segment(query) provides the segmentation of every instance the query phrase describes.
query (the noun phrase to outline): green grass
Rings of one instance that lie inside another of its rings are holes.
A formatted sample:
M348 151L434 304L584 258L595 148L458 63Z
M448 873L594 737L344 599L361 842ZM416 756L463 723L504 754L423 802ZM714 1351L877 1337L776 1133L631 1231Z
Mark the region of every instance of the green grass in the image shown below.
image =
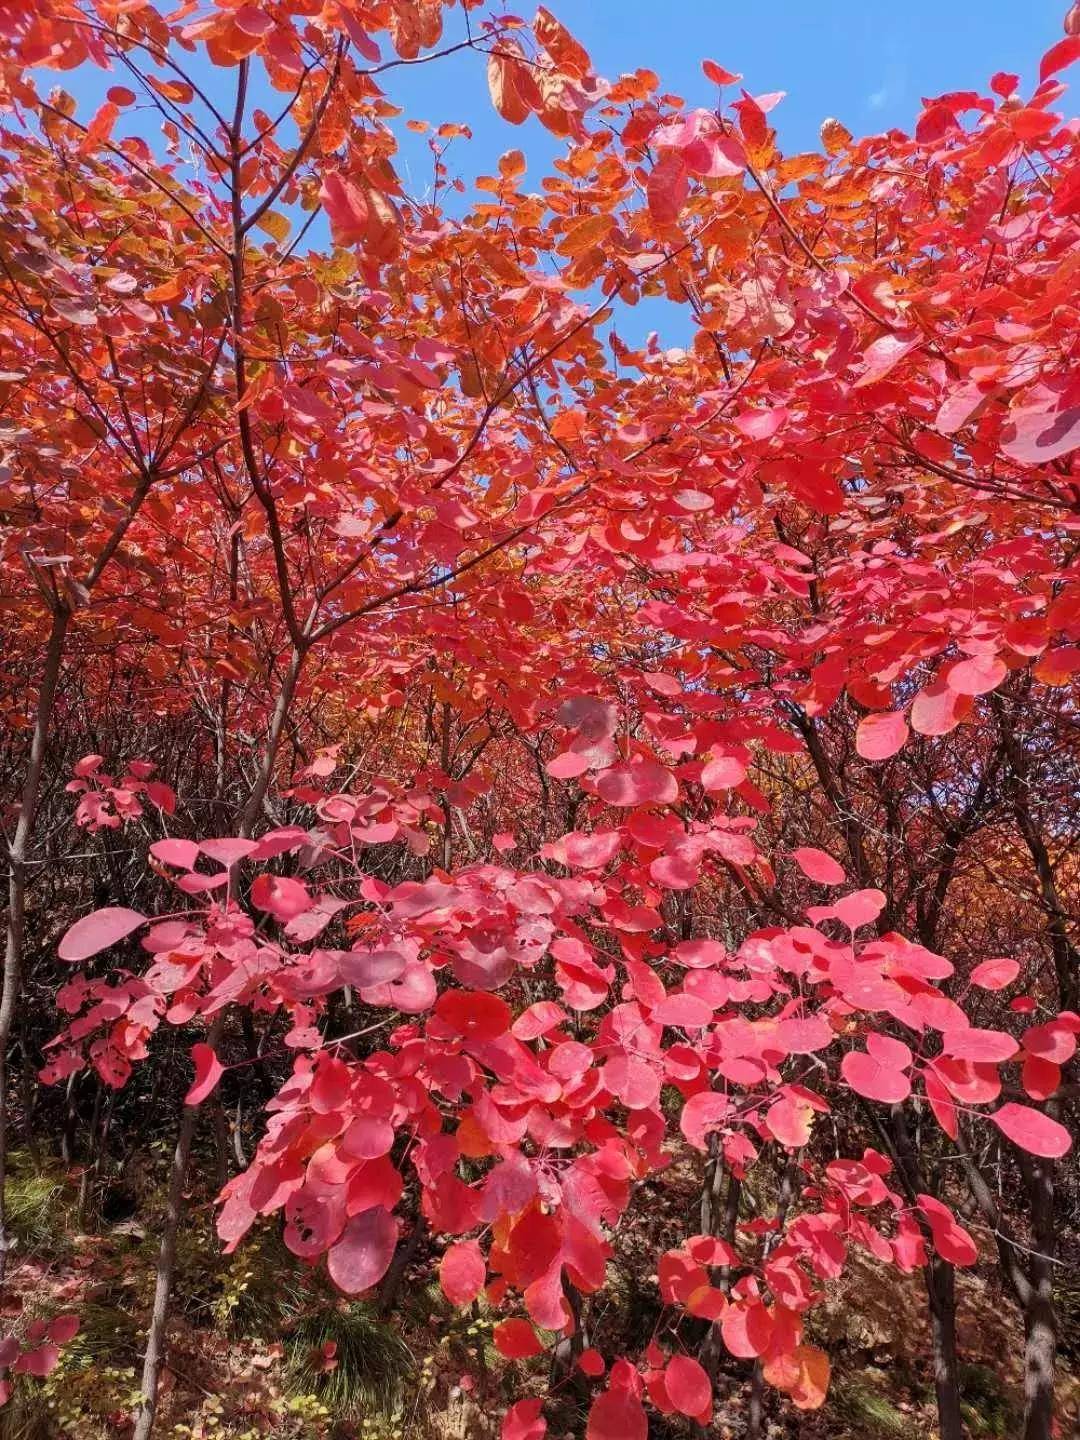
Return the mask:
M998 1375L988 1367L974 1364L963 1364L960 1368L961 1414L973 1437L1008 1437L1018 1433L1020 1415L1005 1393Z
M410 1383L414 1381L416 1366L411 1351L392 1325L380 1319L368 1304L327 1301L303 1310L291 1322L286 1339L286 1372L291 1386L298 1392L316 1395L336 1416L349 1417L372 1411L387 1415L403 1406ZM333 1353L334 1367L327 1370L322 1367L321 1358L327 1345L336 1347Z
M61 1172L53 1167L35 1167L24 1152L15 1152L9 1158L8 1178L5 1196L8 1223L18 1241L20 1250L25 1252L48 1246L52 1251L61 1244L67 1224L71 1198Z
M871 1372L856 1376L844 1377L838 1380L828 1402L835 1408L835 1414L855 1427L853 1434L864 1440L882 1436L884 1440L914 1440L919 1432L909 1417L899 1410L884 1392L888 1382L883 1372Z

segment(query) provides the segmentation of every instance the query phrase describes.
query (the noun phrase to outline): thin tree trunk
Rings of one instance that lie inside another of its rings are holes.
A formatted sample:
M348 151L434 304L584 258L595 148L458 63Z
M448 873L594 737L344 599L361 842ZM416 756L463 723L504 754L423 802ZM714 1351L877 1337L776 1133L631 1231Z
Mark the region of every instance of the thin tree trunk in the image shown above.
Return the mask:
M1024 1383L1025 1405L1024 1440L1050 1440L1053 1421L1057 1340L1057 1322L1053 1291L1053 1263L1056 1247L1053 1208L1053 1168L1051 1162L1034 1158L1023 1165L1031 1202L1033 1250L1028 1262L1029 1301L1025 1309L1025 1360Z
M141 1401L136 1411L133 1440L150 1440L156 1415L159 1379L166 1352L166 1332L175 1274L177 1238L184 1207L184 1196L193 1140L199 1116L199 1107L185 1105L171 1166L165 1214L156 1272L154 1299L148 1328L141 1383ZM224 1013L220 1013L207 1034L207 1043L215 1049L224 1030Z
M59 605L53 612L39 691L29 759L21 793L19 815L9 852L8 909L2 991L0 995L0 1286L4 1283L11 1244L6 1211L7 1149L8 1049L21 991L25 933L27 866L32 854L44 759L70 616L68 608Z
M133 1440L148 1440L152 1433L158 1401L158 1382L165 1355L165 1337L175 1271L177 1236L183 1205L183 1196L197 1116L195 1107L185 1107L171 1169L164 1226L158 1260L154 1298L141 1379L141 1402L136 1412Z
M924 1273L931 1317L932 1354L940 1440L964 1440L961 1420L956 1343L956 1326L955 1271L953 1266L935 1254L930 1259Z
M963 1440L959 1390L959 1371L956 1344L955 1268L935 1251L928 1225L919 1217L929 1258L923 1273L931 1321L932 1358L940 1440ZM872 1103L862 1100L859 1105L884 1142L912 1205L917 1205L917 1195L932 1188L923 1177L902 1107L894 1104L891 1111L891 1126L886 1126Z
M99 1077L95 1077L97 1081L88 1138L87 1151L80 1177L77 1207L77 1221L80 1232L85 1233L90 1209L90 1194L98 1166L100 1150L100 1139L98 1135L103 1099L103 1085Z

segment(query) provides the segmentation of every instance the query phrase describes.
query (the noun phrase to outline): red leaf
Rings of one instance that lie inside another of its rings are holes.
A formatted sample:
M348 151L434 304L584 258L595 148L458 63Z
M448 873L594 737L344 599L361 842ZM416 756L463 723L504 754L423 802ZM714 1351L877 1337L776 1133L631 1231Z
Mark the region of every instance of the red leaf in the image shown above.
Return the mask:
M978 655L952 666L945 677L949 688L962 695L977 696L994 690L1008 674L1008 667L997 655Z
M512 1318L496 1324L493 1330L493 1343L500 1354L509 1359L520 1359L529 1358L542 1353L543 1347L533 1327L528 1321L521 1318Z
M311 908L314 902L305 884L293 878L276 876L264 873L256 878L251 888L251 902L257 908L273 915L276 920L286 922L304 913Z
M936 1074L932 1070L926 1069L922 1071L922 1080L931 1109L941 1128L955 1141L958 1137L959 1131L957 1111L950 1098L948 1092Z
M447 990L440 995L435 1006L435 1015L453 1031L467 1039L491 1040L503 1034L509 1029L513 1016L509 1005L498 996L486 992Z
M1002 1133L1020 1148L1030 1153L1049 1158L1058 1158L1069 1152L1072 1142L1069 1132L1064 1126L1037 1110L1017 1103L1010 1102L1003 1105L989 1117Z
M439 1268L440 1284L448 1300L457 1307L471 1303L483 1288L486 1276L486 1262L476 1240L451 1244L443 1255Z
M644 1410L638 1398L625 1389L612 1389L601 1393L590 1408L585 1440L647 1440L648 1424Z
M153 843L150 847L150 854L163 863L186 870L192 870L198 858L199 846L193 841L174 838L168 838Z
M48 1327L47 1334L50 1341L58 1346L68 1343L80 1331L80 1318L72 1313L54 1318Z
M712 1131L718 1129L731 1114L732 1104L726 1097L715 1091L703 1091L691 1097L682 1108L679 1123L683 1134L694 1147L704 1152L708 1150L707 1135Z
M1052 75L1074 63L1080 56L1080 36L1068 35L1048 50L1041 59L1039 72L1040 84L1044 82Z
M146 922L146 917L139 912L121 907L105 907L81 918L66 931L58 946L58 954L61 959L73 963L80 962L119 942Z
M765 1353L772 1339L773 1331L773 1320L763 1304L758 1299L731 1304L724 1313L721 1323L721 1331L725 1346L735 1357L746 1359L759 1357Z
M865 366L863 372L851 387L855 389L876 383L885 378L904 357L922 343L921 335L905 336L895 334L885 334L870 344L864 354Z
M650 172L647 184L647 199L649 211L654 221L663 225L674 223L678 218L686 202L688 193L688 176L686 166L680 154L674 149L665 150Z
M967 1266L975 1263L978 1257L978 1249L969 1233L956 1220L948 1208L934 1197L921 1193L917 1198L918 1206L930 1227L935 1248L943 1258L956 1265Z
M336 246L347 247L364 240L368 231L370 216L369 207L361 190L347 179L336 173L329 173L324 179L320 190L319 197L329 222L333 242Z
M1003 442L1000 448L1005 455L1022 465L1038 465L1063 456L1080 446L1080 405L1074 405L1052 412L1028 410L1012 411L1010 421L1002 431Z
M1051 1097L1061 1084L1061 1068L1056 1062L1044 1059L1038 1055L1026 1054L1022 1069L1022 1084L1025 1091L1032 1099L1042 1101Z
M846 875L842 866L826 852L813 847L801 847L792 851L792 857L805 875L815 882L827 885L838 885L845 881Z
M719 86L736 84L742 78L741 74L731 72L710 59L705 59L702 63L702 70L706 77Z
M582 1351L577 1361L578 1367L582 1372L591 1378L597 1378L603 1375L606 1367L602 1356L599 1351L591 1347Z
M885 907L886 899L884 893L876 889L862 889L844 896L833 904L831 910L834 916L853 931L874 921Z
M1044 1023L1028 1028L1021 1037L1021 1045L1027 1053L1058 1064L1066 1064L1075 1053L1077 1048L1076 1029L1067 1023L1067 1012Z
M191 1106L198 1105L212 1093L224 1072L224 1068L212 1047L204 1043L198 1043L192 1046L191 1054L195 1069L195 1077L192 1085L185 1097L183 1104Z
M1014 982L1020 972L1020 964L1011 958L1001 957L982 962L973 969L969 978L971 983L989 991L997 991L1006 988Z
M37 1378L44 1378L50 1374L59 1362L59 1348L55 1345L46 1345L24 1352L14 1364L13 1369L16 1373L28 1374Z
M644 805L669 804L678 798L678 784L672 773L651 759L639 759L614 766L604 772L597 781L597 792L606 803L622 808Z
M666 1369L665 1377L667 1394L675 1408L683 1415L699 1419L712 1406L712 1387L706 1372L698 1361L689 1356L677 1355L672 1357Z
M902 712L888 712L868 715L860 721L856 734L856 749L859 755L868 760L877 761L889 758L901 749L909 734L907 720Z
M882 1103L899 1103L907 1098L911 1090L910 1080L904 1071L884 1057L876 1057L868 1053L852 1051L845 1054L841 1062L841 1073L848 1085L860 1096ZM910 1051L907 1058L910 1064Z
M370 1289L380 1281L389 1267L396 1247L399 1225L398 1220L380 1205L366 1210L349 1220L340 1239L328 1252L327 1263L331 1280L345 1294L356 1295Z
M508 1410L503 1420L501 1430L501 1440L542 1440L547 1433L547 1424L541 1414L543 1403L542 1399L525 1399L517 1402Z

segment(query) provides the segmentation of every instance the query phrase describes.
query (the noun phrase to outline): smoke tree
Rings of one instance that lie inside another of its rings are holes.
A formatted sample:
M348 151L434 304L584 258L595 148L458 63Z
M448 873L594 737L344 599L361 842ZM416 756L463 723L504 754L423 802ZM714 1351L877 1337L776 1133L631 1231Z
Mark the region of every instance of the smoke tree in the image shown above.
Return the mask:
M151 1434L197 1117L223 1090L250 1097L254 1067L276 1077L255 1151L222 1188L217 1233L230 1251L270 1216L291 1251L352 1297L379 1288L391 1308L404 1266L427 1254L452 1305L487 1297L500 1356L550 1355L550 1392L500 1393L503 1440L541 1440L566 1393L584 1397L586 1440L645 1437L652 1412L708 1427L723 1387L749 1383L748 1434L761 1434L770 1390L802 1410L825 1404L831 1361L813 1338L814 1308L854 1255L925 1278L941 1436L960 1436L954 1272L980 1256L968 1216L988 1224L1025 1333L1026 1437L1049 1436L1053 1422L1055 1173L1069 1149L1080 1002L1075 910L1076 676L1080 668L1080 405L1075 376L1080 171L1061 73L1080 51L1072 32L1045 56L1033 94L1011 75L927 102L913 130L858 138L828 119L816 153L782 154L768 96L706 59L701 109L668 94L651 70L602 79L573 35L543 7L530 24L465 0L287 0L176 11L96 0L19 0L3 9L2 585L16 782L1 1037L10 1051L28 961L53 976L59 1018L40 1076L52 1085L89 1070L119 1090L172 1026L190 1047L135 1434ZM521 141L462 199L445 152L462 127L431 130L432 184L410 195L395 168L394 70L461 50ZM675 1169L695 1175L700 1220L654 1257L665 1324L640 1350L612 1349L600 1305L620 1237ZM50 781L66 787L80 846L122 835L145 862L138 895L116 887L38 948L39 813ZM41 76L81 66L109 72L106 100L89 116ZM685 343L640 342L639 302L666 299ZM565 144L550 176L529 175L526 142L539 124ZM986 1178L992 1164L1018 1175L1022 1234Z

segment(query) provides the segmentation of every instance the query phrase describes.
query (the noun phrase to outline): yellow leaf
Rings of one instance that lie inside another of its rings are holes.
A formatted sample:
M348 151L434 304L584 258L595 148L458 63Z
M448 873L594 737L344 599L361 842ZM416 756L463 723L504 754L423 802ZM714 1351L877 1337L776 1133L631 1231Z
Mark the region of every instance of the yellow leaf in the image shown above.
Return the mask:
M264 213L257 222L258 228L269 234L278 244L283 244L289 235L291 228L291 221L282 213L270 210Z

